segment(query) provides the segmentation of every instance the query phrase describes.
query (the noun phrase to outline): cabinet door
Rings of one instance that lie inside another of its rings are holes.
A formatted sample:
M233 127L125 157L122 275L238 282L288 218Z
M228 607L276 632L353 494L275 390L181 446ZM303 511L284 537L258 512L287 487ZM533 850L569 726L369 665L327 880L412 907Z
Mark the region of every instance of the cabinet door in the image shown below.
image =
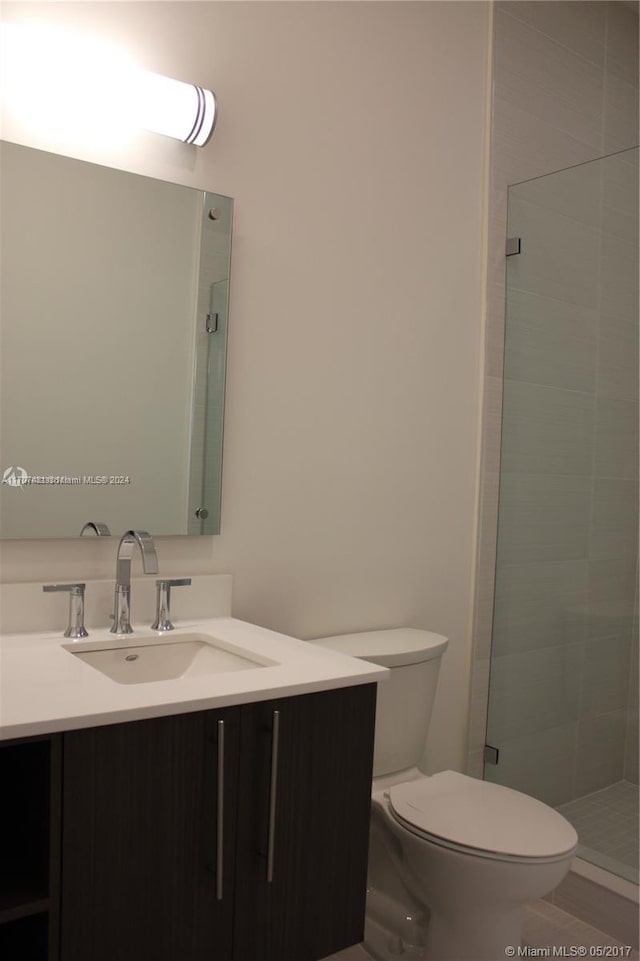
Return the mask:
M229 961L231 955L237 762L239 727L238 709L216 712L202 712L76 731L64 735L63 843L61 943L61 961ZM223 877L215 876L218 857L218 721L224 721L224 774Z
M234 961L316 961L363 939L375 709L375 684L245 706L242 711ZM278 736L277 751L273 747L276 732ZM275 776L275 808L272 803Z

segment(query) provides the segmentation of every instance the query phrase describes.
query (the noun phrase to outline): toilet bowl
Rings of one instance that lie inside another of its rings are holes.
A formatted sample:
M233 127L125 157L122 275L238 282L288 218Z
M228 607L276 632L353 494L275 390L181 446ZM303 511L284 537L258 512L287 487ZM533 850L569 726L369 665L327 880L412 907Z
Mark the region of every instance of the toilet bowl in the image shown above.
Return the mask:
M400 781L396 786L372 793L373 816L381 819L385 829L398 841L402 854L401 871L409 891L429 908L430 919L424 930L424 958L454 961L504 958L505 947L520 945L522 912L527 902L544 896L556 887L568 872L577 841L575 831L561 815L542 803L518 792L447 770L433 776Z
M576 832L566 819L545 804L522 793L449 770L428 777L418 769L435 694L440 659L447 645L446 637L422 631L399 629L325 638L315 642L390 667L390 679L379 684L373 783L369 883L365 944L373 958L388 961L403 957L428 961L494 961L505 956L505 948L520 946L523 909L529 901L548 895L567 874L578 842Z

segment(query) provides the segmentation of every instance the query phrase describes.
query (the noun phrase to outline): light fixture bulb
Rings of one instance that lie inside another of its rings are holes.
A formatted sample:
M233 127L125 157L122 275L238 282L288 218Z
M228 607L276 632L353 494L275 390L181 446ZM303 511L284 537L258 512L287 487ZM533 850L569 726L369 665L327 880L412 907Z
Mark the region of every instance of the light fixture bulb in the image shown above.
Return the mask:
M202 146L206 144L214 130L217 114L217 105L214 95L211 91L198 86L146 71L140 71L136 81L138 101L138 117L140 125L148 130L178 139L184 142Z
M92 37L73 37L63 31L40 24L2 24L2 98L11 111L21 122L48 137L64 137L70 140L104 144L124 139L132 133L132 121L126 106L132 64L119 50Z
M20 121L45 134L98 143L112 142L130 136L136 126L198 146L207 144L215 126L217 107L214 94L209 90L136 67L121 51L92 37L71 36L58 29L38 24L15 25L1 24L2 98Z

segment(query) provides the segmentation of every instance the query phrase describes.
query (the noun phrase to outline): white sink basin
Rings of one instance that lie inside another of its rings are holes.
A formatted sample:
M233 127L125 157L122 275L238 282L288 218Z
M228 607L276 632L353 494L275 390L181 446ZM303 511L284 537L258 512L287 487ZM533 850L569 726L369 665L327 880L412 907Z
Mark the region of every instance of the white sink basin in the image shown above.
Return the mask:
M243 649L204 634L184 634L167 637L121 638L96 643L84 642L62 645L66 650L109 678L119 684L137 684L254 669L278 665L276 661L260 657Z

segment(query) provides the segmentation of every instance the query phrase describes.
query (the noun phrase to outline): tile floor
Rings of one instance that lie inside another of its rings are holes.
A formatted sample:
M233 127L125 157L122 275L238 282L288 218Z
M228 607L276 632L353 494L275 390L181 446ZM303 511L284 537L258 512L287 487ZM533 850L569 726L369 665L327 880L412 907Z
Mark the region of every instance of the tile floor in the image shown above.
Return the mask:
M597 792L561 805L557 808L575 827L580 839L579 856L634 881L638 881L639 847L639 787L623 780Z
M523 940L526 945L533 948L542 948L565 947L566 957L570 956L568 951L572 946L585 948L598 947L621 947L620 943L608 935L603 933L545 901L533 902L526 912L523 930ZM370 961L369 956L360 946L354 946L324 961ZM630 961L640 961L640 956L635 949L628 953L615 954Z
M534 902L527 910L523 930L523 940L525 944L535 948L551 947L555 945L568 947L572 946L593 947L623 947L619 941L543 900ZM616 953L616 956L626 958L630 961L637 961L640 957L637 950L633 949L627 954Z

